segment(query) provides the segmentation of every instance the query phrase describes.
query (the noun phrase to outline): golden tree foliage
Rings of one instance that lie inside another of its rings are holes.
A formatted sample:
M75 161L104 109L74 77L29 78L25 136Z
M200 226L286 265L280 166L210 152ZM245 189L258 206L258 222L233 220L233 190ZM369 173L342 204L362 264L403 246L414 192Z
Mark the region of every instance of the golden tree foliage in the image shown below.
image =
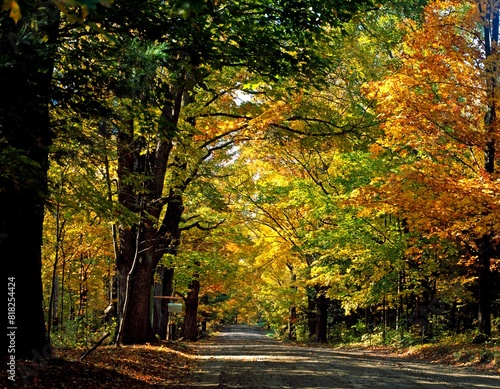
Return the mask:
M456 1L435 1L426 8L423 26L408 21L408 33L401 58L401 66L381 81L367 86L367 94L378 102L377 111L384 133L373 149L379 156L385 151L398 165L392 174L374 181L371 186L357 194L357 201L376 210L398 214L408 223L408 228L433 236L458 240L474 249L476 240L487 234L498 235L500 231L499 176L484 171L484 150L492 135L485 122L490 102L487 92L484 57L476 27L480 20L476 3Z

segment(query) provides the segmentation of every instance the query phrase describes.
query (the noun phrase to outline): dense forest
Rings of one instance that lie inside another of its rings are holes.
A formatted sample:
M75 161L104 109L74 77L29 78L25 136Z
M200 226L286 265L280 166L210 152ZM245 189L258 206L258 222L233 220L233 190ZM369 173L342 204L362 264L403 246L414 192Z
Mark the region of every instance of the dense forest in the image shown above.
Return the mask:
M334 344L365 341L384 344L429 342L461 333L481 344L500 335L500 177L498 169L496 101L499 94L499 5L493 0L448 1L400 0L372 1L195 0L185 1L40 0L35 2L4 0L0 25L0 253L9 289L8 327L17 328L16 356L50 355L50 346L75 347L92 344L107 331L115 344L140 344L162 339L197 340L222 323L260 323L273 329L277 336L291 340Z

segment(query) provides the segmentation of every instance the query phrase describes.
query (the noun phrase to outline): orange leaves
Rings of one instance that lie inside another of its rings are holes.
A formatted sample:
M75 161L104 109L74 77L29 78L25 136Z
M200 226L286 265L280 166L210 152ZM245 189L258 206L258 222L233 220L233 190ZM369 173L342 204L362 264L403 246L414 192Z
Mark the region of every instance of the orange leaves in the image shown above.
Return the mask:
M398 156L394 171L358 193L355 200L368 208L365 213L382 210L396 213L404 217L410 229L425 235L465 242L472 248L475 239L489 233L500 234L500 188L497 178L484 173L484 148L492 135L490 128L485 128L485 116L491 100L487 95L487 81L485 75L484 55L481 51L476 28L479 18L476 4L458 1L434 1L426 8L425 21L420 27L412 22L405 41L401 67L388 77L367 87L367 95L378 102L377 113L382 123L384 134L372 148L374 156L384 155L384 149Z
M10 10L10 16L14 21L16 23L20 20L22 16L20 8L18 2L14 0L4 0L4 4L2 8L2 11L6 11Z
M189 349L171 342L162 342L156 345L124 346L118 348L110 346L100 347L87 358L84 363L70 362L78 359L82 350L58 350L57 355L60 359L57 366L50 366L51 375L41 370L40 381L29 387L62 387L70 385L74 381L74 386L97 387L126 387L130 388L139 387L190 387L190 376L193 357Z
M269 107L256 117L250 122L249 127L253 133L261 134L268 129L270 125L274 124L279 123L285 120L284 115L290 107L289 105L281 101L278 101Z
M476 65L481 56L473 31L477 16L474 7L464 8L462 2L437 2L428 6L426 14L426 22L421 29L409 33L405 43L405 52L402 57L403 63L396 73L377 83L373 83L368 90L368 96L378 100L378 115L385 121L384 128L386 135L384 144L406 153L407 148L400 148L400 144L421 150L426 150L434 156L441 153L443 145L460 149L464 146L483 146L483 133L482 124L485 113L485 82L480 70Z

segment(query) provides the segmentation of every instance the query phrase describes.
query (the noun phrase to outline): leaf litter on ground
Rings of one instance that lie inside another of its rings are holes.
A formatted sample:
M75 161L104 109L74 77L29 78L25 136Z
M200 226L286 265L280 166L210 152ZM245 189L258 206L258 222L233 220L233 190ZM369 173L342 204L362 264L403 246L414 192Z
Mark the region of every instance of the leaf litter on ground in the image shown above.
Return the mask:
M192 383L193 374L199 362L194 348L181 342L160 341L153 345L113 346L101 346L90 354L82 362L78 361L85 350L79 349L54 349L54 359L39 362L25 361L16 361L16 383L8 382L6 368L0 371L1 388L103 388L124 388L128 389L152 387L157 388L184 388ZM417 346L402 348L386 346L356 347L340 347L346 350L350 349L372 353L381 357L395 357L458 366L465 366L472 369L500 373L500 347L496 345L448 344L425 344Z
M81 349L60 349L54 350L54 358L39 362L16 360L16 382L8 381L5 369L0 373L1 387L36 388L127 388L125 389L152 387L159 388L185 388L190 381L193 368L195 364L193 355L189 351L188 347L179 342L173 342L161 341L153 345L109 346L101 346L86 357L82 362L78 360L85 351Z

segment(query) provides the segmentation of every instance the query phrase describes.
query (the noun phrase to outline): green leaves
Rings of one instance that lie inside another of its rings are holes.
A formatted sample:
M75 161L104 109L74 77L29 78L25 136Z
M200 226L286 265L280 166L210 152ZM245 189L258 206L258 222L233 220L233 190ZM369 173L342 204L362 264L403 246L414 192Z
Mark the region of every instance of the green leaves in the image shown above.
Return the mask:
M211 3L218 3L218 1L208 0L174 0L172 6L172 10L173 8L174 13L186 19L192 16L196 17L202 11L206 8L207 9L215 4Z
M0 139L0 166L2 166L0 173L0 191L11 190L27 190L45 197L44 186L40 179L42 168L40 164L32 159L26 151L17 149Z

